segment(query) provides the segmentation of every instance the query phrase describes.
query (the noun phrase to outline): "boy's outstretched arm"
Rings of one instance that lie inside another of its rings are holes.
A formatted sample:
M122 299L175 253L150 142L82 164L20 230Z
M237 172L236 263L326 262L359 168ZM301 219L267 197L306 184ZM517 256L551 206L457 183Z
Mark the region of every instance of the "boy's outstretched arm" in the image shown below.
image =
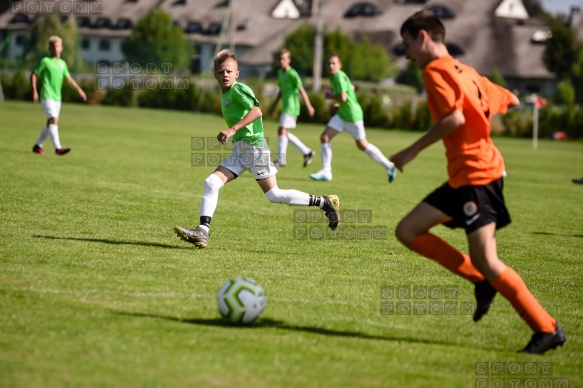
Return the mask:
M397 169L402 172L405 165L415 158L422 150L444 137L465 123L465 118L461 110L457 109L452 112L444 116L420 138L410 146L390 157L390 161L394 163Z
M86 94L71 76L70 76L68 77L67 78L68 82L77 90L79 94L85 102L87 99Z
M263 116L263 114L261 110L258 106L254 106L242 119L230 128L222 131L218 134L217 139L220 143L225 144L228 140L231 137L240 129L245 127L256 120Z

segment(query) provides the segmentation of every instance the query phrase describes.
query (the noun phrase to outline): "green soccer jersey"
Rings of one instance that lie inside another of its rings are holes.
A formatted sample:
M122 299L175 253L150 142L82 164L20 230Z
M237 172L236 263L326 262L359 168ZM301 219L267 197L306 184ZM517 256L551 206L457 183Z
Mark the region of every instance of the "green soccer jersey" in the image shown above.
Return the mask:
M40 62L34 71L40 78L42 84L41 88L40 97L42 99L49 99L57 101L61 101L61 90L64 78L68 78L70 76L67 65L65 61L59 58L44 57Z
M282 102L283 106L282 113L288 114L294 116L299 116L300 112L300 106L298 96L300 87L302 87L302 82L296 70L290 67L287 72L280 68L278 71L278 78Z
M228 91L224 92L221 96L221 106L222 114L229 128L233 126L243 118L255 106L259 107L259 102L255 97L253 91L246 85L241 83L235 82ZM233 137L233 142L242 140L252 145L261 147L266 146L266 142L264 138L262 119L259 118L242 129L237 131Z
M331 77L330 80L334 94L337 95L342 92L346 92L347 98L347 102L340 102L339 107L339 115L342 120L346 122L352 123L363 120L363 111L357 99L350 80L346 74L340 69L337 74Z

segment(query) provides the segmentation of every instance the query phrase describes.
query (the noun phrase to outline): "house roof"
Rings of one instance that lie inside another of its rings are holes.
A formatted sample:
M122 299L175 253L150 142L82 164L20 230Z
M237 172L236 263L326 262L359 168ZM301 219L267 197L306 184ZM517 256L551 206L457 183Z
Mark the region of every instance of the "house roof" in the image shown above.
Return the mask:
M339 28L345 33L357 38L367 36L374 42L382 44L393 57L393 50L400 42L399 29L404 20L418 10L441 6L456 17L443 20L447 31L446 41L461 48L465 53L459 57L461 61L476 68L481 74L489 74L496 69L506 76L554 78L553 74L546 70L542 61L542 45L533 43L530 36L537 30L547 28L539 22L531 19L523 20L496 17L495 12L503 0L427 0L424 5L413 1L409 3L405 0L325 0L320 13L327 31ZM177 25L184 29L192 22L200 23L201 32L187 34L188 38L196 42L216 44L220 39L222 44L227 45L229 37L228 27L221 33L207 31L211 24L221 26L229 9L226 0L92 0L102 5L99 14L81 15L88 17L91 24L95 24L99 18L108 18L113 25L122 19L127 19L133 24L153 7L158 6L170 14ZM282 0L238 0L236 4L236 23L239 28L233 35L235 46L242 48L239 59L242 64L253 65L263 65L272 63L272 55L281 45L285 37L306 21L315 22L316 17L295 19L281 19L272 17L272 12ZM98 28L93 27L80 27L81 35L126 38L132 29ZM358 3L370 3L381 11L380 15L368 17L363 16L346 18L345 13ZM10 23L15 14L10 10L0 16L0 29L27 29L30 25L26 23ZM578 25L579 38L583 39L583 18L579 17L573 21ZM80 3L88 0L54 0L58 9L60 3ZM397 57L394 62L401 67L405 66L405 58ZM31 20L38 14L24 11Z

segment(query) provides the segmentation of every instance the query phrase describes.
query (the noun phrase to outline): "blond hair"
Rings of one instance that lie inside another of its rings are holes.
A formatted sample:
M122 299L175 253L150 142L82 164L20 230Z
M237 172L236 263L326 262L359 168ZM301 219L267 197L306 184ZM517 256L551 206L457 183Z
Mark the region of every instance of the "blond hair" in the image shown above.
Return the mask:
M58 36L54 35L49 38L49 44L54 45L58 43L62 44L62 38Z
M215 67L221 64L227 60L230 59L237 61L235 54L231 53L228 49L224 49L216 54L213 60L214 61L214 65Z
M282 57L280 56L285 55L287 54L291 59L291 53L288 49L284 48L282 48L279 52L279 56Z

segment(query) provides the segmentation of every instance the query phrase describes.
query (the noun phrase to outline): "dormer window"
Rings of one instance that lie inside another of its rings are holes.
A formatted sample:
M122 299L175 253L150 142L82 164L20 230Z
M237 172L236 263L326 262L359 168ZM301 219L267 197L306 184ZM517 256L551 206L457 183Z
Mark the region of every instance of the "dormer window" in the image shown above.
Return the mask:
M212 22L209 26L206 32L209 35L219 35L221 31L221 24L216 22Z
M132 27L132 23L129 19L125 18L119 18L114 28L117 29L129 29Z
M193 33L203 33L203 28L201 24L202 23L190 21L192 22L188 22L186 29L185 27L185 32L190 34Z
M444 20L451 19L455 18L455 14L450 10L446 7L442 6L431 6L427 8L427 10L433 12L439 19Z
M249 27L251 23L251 19L249 18L247 18L244 20L236 26L237 31L241 31L245 30Z
M361 16L368 17L373 17L382 14L382 11L378 7L373 4L369 3L360 3L351 7L344 15L345 18L352 18Z
M77 23L78 27L82 28L85 27L90 27L91 25L91 21L89 17L85 16L77 16Z
M545 31L541 30L538 30L533 34L531 38L531 42L535 44L545 44L547 40L549 40L552 36L552 32L549 30Z
M112 27L112 23L110 19L106 17L99 17L96 21L94 25L95 28L110 28Z
M29 23L30 21L27 15L25 14L20 13L15 15L14 15L12 19L10 21L11 24L24 23Z

